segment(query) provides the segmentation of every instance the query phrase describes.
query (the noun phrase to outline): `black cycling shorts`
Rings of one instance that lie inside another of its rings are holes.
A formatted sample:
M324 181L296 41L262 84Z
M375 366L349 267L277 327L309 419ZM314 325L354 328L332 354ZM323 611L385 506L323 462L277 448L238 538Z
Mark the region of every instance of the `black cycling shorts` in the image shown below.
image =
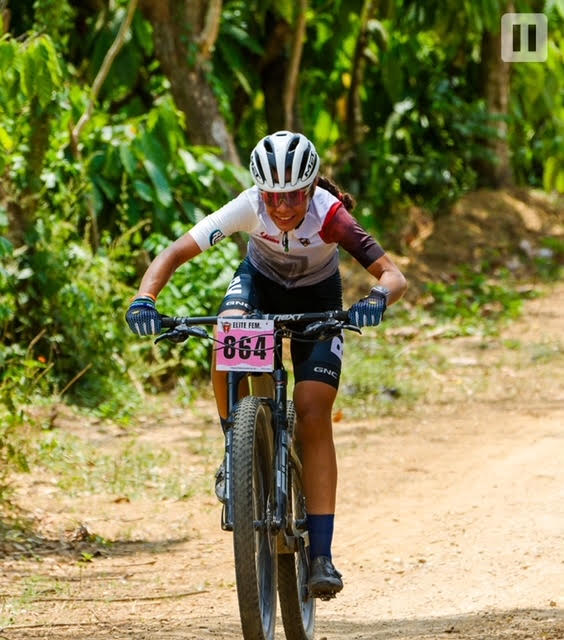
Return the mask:
M245 258L236 271L220 307L219 314L235 309L249 312L257 310L263 313L303 313L342 309L342 286L339 271L317 284L289 289L269 279L261 273ZM291 339L291 355L294 372L295 382L311 380L324 382L337 389L339 384L343 351L343 338L342 334L325 341L303 342Z

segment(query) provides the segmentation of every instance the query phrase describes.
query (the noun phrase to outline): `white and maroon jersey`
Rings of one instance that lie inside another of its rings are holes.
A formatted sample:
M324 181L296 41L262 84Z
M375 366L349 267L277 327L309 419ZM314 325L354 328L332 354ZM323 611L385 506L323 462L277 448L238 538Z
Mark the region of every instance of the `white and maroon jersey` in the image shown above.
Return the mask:
M189 233L202 251L235 232L245 232L249 234L248 257L254 267L267 277L288 288L315 284L332 275L338 268L338 245L342 247L360 262L363 267L367 267L384 254L383 249L358 223L335 196L318 186L311 200L305 217L298 227L288 232L281 231L270 218L258 189L255 185L244 191L237 197L196 224Z

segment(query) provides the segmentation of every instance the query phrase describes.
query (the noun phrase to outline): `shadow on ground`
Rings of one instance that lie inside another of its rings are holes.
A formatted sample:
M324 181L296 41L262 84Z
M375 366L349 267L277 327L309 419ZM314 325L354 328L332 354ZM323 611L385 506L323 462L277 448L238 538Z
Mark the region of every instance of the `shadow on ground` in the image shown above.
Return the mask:
M461 640L561 640L564 636L564 609L517 609L505 611L482 612L453 616L407 619L392 619L361 622L345 619L335 619L318 621L316 639L323 640L443 640L450 637ZM232 618L216 615L205 618L193 618L188 615L184 618L151 619L145 623L141 621L98 621L73 624L57 623L46 625L12 626L0 630L0 637L5 640L28 640L47 637L51 640L109 640L134 639L139 640L205 640L209 638L220 638L230 640L241 637L239 622ZM276 640L284 640L282 624L278 621Z
M0 518L0 559L41 558L51 556L59 556L69 559L78 559L101 557L114 557L135 555L141 551L148 553L159 553L168 551L172 548L187 541L188 536L159 540L108 540L90 532L82 525L58 538L53 538L37 533L33 519L21 514Z

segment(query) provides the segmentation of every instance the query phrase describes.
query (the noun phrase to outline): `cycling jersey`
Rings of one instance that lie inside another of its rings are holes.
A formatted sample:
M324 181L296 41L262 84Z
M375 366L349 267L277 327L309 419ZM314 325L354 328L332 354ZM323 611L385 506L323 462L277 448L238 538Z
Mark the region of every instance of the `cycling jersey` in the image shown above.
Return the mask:
M234 274L218 313L228 315L237 309L247 313L256 310L265 313L300 313L342 309L342 286L339 271L317 284L294 288L288 288L270 279L255 268L247 257L242 262ZM328 340L317 340L307 341L290 339L290 348L295 382L310 380L324 382L338 389L340 379L344 342L342 332Z
M335 273L338 268L338 246L341 246L366 268L383 255L383 249L358 223L337 198L321 187L316 188L303 221L293 230L286 232L281 231L270 218L258 189L256 185L244 191L237 197L196 224L189 233L202 251L237 231L249 233L248 250L248 259L255 268L272 280L288 288L307 286L318 283Z

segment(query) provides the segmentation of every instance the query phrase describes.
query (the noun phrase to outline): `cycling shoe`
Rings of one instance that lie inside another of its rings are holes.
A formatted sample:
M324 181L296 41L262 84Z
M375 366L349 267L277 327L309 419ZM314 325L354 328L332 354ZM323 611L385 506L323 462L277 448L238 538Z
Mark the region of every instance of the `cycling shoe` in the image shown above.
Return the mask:
M335 597L336 593L340 592L343 588L342 574L336 570L330 558L326 556L318 556L313 559L311 564L309 581L308 582L308 590L310 597L317 597L326 600Z

